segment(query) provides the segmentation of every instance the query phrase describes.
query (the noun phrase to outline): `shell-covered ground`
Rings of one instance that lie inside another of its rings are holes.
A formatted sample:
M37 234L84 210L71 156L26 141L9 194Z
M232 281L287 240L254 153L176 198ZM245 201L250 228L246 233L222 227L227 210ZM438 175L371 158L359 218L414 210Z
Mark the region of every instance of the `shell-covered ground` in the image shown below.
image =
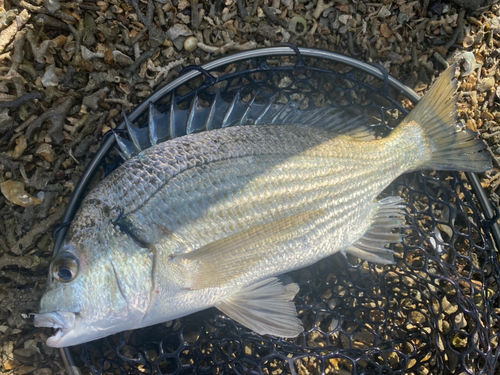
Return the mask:
M468 0L454 3L437 0L328 1L290 0L199 0L110 0L61 2L57 0L0 0L0 223L0 373L49 375L64 372L58 351L44 345L50 330L35 328L30 314L36 312L45 283L53 248L52 232L61 221L76 183L99 147L103 136L122 121L122 111L129 112L160 87L176 78L184 66L205 63L221 55L285 42L346 54L366 62L379 62L392 75L422 95L437 76L450 64L456 62L460 66L459 117L467 127L479 132L488 144L494 161L494 169L479 176L493 203L499 204L500 164L500 4Z

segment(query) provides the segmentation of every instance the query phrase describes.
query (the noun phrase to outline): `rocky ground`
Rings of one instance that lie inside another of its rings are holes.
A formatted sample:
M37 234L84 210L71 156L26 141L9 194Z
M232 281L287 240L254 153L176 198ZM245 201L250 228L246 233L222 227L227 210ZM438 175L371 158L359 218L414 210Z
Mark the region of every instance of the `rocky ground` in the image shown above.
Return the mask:
M266 0L256 1L234 0L127 0L112 0L60 2L56 0L0 0L0 210L0 373L49 375L63 372L62 362L57 351L44 345L49 330L34 328L30 314L35 312L44 287L53 248L52 233L61 220L76 183L98 148L103 136L122 121L122 111L128 112L164 84L176 78L184 66L202 64L224 54L285 42L342 53L362 60L380 63L396 78L423 95L431 83L450 63L457 62L460 67L460 118L466 126L479 132L489 145L495 169L480 176L482 183L494 203L499 204L500 168L500 5L488 1L462 0L452 3L439 0L379 0L372 2L361 0Z

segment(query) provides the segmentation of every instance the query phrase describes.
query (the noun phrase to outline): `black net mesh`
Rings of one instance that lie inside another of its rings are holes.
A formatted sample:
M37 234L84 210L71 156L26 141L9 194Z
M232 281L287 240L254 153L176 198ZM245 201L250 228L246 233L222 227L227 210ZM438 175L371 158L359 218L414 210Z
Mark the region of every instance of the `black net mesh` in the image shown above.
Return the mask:
M417 172L401 176L386 191L386 195L399 195L407 202L408 214L404 243L392 246L398 259L397 265L381 266L337 254L316 265L289 274L301 287L294 303L306 329L296 340L257 335L213 309L145 329L130 331L72 348L72 353L76 363L84 372L132 374L141 373L173 374L416 374L495 374L499 355L500 282L498 257L487 229L490 223L483 220L470 187L461 173ZM252 100L257 104L295 102L303 111L326 105L342 108L354 116L363 114L382 135L399 123L407 111L404 104L410 101L393 92L387 80L373 77L356 68L326 59L286 57L267 57L221 66L176 88L175 93L168 92L155 104L165 113L170 110L170 100L175 100L180 109L189 108L196 94L202 106L209 106L218 90L229 104L238 91L243 102ZM232 126L244 115L247 123L252 123L252 113L248 111L235 116ZM144 126L147 120L145 114L135 122ZM185 130L180 125L175 135L182 135Z

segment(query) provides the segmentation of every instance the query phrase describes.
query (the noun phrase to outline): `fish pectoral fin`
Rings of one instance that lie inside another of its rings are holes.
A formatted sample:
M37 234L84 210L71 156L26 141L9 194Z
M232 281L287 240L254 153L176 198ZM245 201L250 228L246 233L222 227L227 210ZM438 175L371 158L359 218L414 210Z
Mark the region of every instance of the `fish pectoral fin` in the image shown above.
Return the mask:
M292 300L299 290L299 286L294 283L283 285L278 279L273 277L259 282L246 287L225 300L214 305L225 314L231 318L257 333L262 335L267 334L279 337L287 337L292 338L297 336L303 331L302 322L298 319L296 309Z
M213 242L187 253L176 256L171 260L178 262L190 263L194 266L188 289L201 289L220 286L243 275L262 261L274 255L275 245L297 237L304 231L305 223L312 221L324 214L323 210L314 210L293 215L264 224L254 226L235 234Z
M401 197L390 196L375 203L375 210L372 223L365 235L344 251L367 261L384 264L394 264L394 252L384 246L393 243L400 242L403 237L401 233L390 233L389 230L402 228L405 220L405 206Z

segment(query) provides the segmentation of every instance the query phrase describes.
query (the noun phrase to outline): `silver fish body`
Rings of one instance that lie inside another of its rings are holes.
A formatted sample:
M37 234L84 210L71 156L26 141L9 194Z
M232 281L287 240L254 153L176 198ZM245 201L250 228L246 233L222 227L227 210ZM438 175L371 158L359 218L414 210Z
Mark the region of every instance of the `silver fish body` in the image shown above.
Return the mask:
M295 126L245 126L224 128L185 136L151 147L123 164L86 197L70 228L61 252L51 265L51 281L41 301L40 313L35 318L35 325L59 328L58 333L46 342L52 346L74 345L128 329L143 327L180 317L213 306L260 334L294 337L302 331L291 300L298 290L295 284L284 285L275 276L307 266L339 251L352 253L365 259L382 263L394 263L392 252L384 246L400 240L401 234L390 231L403 225L404 207L400 198L392 197L375 201L381 191L402 173L421 168L460 169L477 171L490 169L491 161L483 151L486 146L469 132L458 132L454 127L455 100L450 98L455 87L448 71L424 100L400 126L385 139L366 141L324 130Z

